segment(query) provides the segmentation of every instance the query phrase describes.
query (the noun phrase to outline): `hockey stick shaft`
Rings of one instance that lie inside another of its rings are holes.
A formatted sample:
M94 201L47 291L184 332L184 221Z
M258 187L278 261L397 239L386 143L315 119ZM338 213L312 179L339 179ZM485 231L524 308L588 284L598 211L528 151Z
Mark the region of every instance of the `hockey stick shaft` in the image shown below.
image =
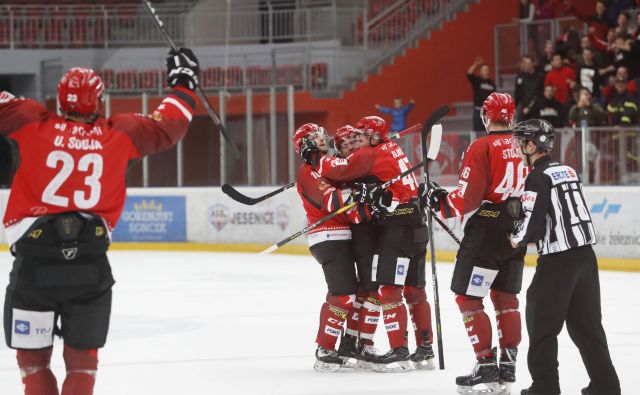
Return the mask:
M343 213L355 206L358 202L353 202L331 213L290 236L273 245L259 253L262 255L266 255L272 252L300 236L307 233L312 229L333 218L338 215ZM386 189L392 184L398 181L422 167L422 161L416 165L390 180L381 185L381 189Z
M459 239L453 232L446 224L445 222L438 217L437 216L433 211L429 210L430 211L431 211L432 218L444 229L455 242L459 245L462 243Z
M440 311L439 295L437 275L435 255L435 250L433 232L433 218L431 210L427 210L428 229L430 250L431 254L432 280L434 292L434 299L436 326L436 331L438 347L439 369L444 370L444 357ZM443 105L434 111L425 122L421 134L421 142L423 154L423 162L424 166L423 177L427 184L430 180L427 157L432 156L435 150L433 140L427 151L427 135L431 132L434 125L450 111L448 105ZM442 129L440 125L440 129L436 129L439 133L441 138ZM440 140L437 140L437 148L439 151ZM432 134L432 141L434 136Z
M225 140L226 144L232 151L236 157L240 157L240 153L231 140L225 126L221 121L219 116L212 106L209 102L204 91L200 85L196 83L196 93L204 107L207 113L219 130ZM161 34L172 50L178 52L178 48L166 29L163 22L159 18L154 9L148 0L141 0L152 17Z
M244 205L254 205L293 187L297 183L293 182L286 185L264 195L255 198L245 195L229 184L224 184L221 191L232 199ZM398 139L415 132L421 129L422 125L420 122L391 136L392 139Z

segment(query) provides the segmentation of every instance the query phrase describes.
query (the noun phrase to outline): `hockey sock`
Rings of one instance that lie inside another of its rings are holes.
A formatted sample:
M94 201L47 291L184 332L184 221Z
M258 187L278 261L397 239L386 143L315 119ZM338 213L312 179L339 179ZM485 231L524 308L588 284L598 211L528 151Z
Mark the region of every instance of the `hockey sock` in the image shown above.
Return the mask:
M484 311L482 299L476 297L472 297L464 295L457 295L456 300L463 317L463 321L468 335L474 350L477 359L488 357L492 355L491 347L492 343L492 331L489 318Z
M347 317L348 312L352 306L355 299L355 295L346 295L338 296L334 295L327 293L326 301L321 308L320 317L320 322L316 342L321 347L327 349L334 350L338 338L342 335L343 325Z
M493 303L496 314L497 327L498 331L499 343L501 350L508 348L517 348L521 340L521 319L519 309L519 302L515 294L491 290L490 296Z
M390 285L381 285L378 291L378 295L382 309L383 319L389 342L391 348L395 348L407 346L407 310L402 300L402 286Z
M373 343L374 335L379 321L380 311L380 303L377 296L377 291L370 291L364 301L358 315L359 316L358 329L360 333L360 343L372 345Z
M426 292L424 287L419 288L410 286L405 286L404 292L404 296L407 303L415 334L416 344L418 346L424 345L425 342L432 343L432 335L431 310L430 305L427 300Z
M76 349L65 344L63 355L65 362L67 374L62 389L62 395L92 395L94 386L98 362L98 349Z
M345 331L347 335L358 337L359 331L359 314L365 299L366 293L358 291L356 298L348 312L346 323L346 329Z
M25 395L58 395L57 381L49 367L53 347L36 350L31 350L17 349L17 359L20 370L22 381L25 386Z

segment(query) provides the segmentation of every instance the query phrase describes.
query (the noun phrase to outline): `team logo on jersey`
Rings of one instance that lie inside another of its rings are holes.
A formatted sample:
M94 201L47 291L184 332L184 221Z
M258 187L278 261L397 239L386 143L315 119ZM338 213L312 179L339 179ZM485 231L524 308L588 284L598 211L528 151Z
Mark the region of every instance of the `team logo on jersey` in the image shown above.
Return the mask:
M30 333L30 323L29 321L15 320L14 333L22 335L29 335Z
M230 220L229 210L226 206L220 205L215 205L209 208L209 222L215 227L217 231L221 231Z
M105 230L104 227L100 226L97 226L95 229L95 236L99 237L104 235L105 234Z

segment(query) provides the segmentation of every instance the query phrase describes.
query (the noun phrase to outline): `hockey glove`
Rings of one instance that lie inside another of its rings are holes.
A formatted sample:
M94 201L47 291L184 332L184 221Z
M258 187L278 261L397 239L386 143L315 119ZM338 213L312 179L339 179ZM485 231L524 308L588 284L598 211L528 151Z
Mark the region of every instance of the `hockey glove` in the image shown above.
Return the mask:
M172 49L169 53L166 60L167 66L167 82L169 87L181 86L191 90L195 90L198 83L198 76L200 71L198 59L190 48L180 48L177 52Z
M437 183L433 182L429 182L420 184L419 188L419 192L421 203L423 207L428 207L433 210L438 211L440 208L440 202L445 199L448 193L445 189L440 187Z
M377 204L379 203L384 191L379 185L372 183L369 184L365 183L354 183L354 191L353 193L354 201L361 203Z
M306 138L302 140L300 148L300 156L302 160L306 163L311 165L315 167L317 165L321 155L321 154L314 139L306 139Z

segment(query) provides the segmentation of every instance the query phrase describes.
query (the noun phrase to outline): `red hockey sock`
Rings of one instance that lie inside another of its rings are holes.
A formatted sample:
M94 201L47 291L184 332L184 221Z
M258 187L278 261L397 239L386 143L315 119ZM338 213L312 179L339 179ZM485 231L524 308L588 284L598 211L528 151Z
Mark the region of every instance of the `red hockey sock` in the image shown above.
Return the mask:
M347 313L351 308L356 295L336 296L328 293L326 301L321 308L320 317L320 323L317 335L316 342L319 346L328 349L334 349L338 338L341 336L344 323L347 317Z
M496 314L496 318L498 331L499 343L502 350L506 348L517 348L521 341L521 319L519 309L519 302L515 293L514 294L491 290L490 296L492 300Z
M58 395L57 381L49 367L52 351L52 347L38 350L27 350L21 349L17 350L17 358L22 377L22 381L25 386L25 395Z
M402 286L390 285L380 285L378 293L381 305L385 327L391 348L395 348L407 346L407 311L406 307L402 301Z
M95 382L95 378L97 371L98 359L97 357L98 349L75 349L65 344L63 355L65 362L67 373L62 390L62 395L89 395L93 394L93 389Z
M421 346L426 342L431 343L433 342L432 335L431 310L430 305L427 300L426 292L424 287L418 288L417 287L405 286L404 295L409 311L410 316L413 324L413 328L415 333L416 345Z
M359 331L359 314L361 309L364 302L364 296L359 294L356 297L356 298L348 312L347 316L346 325L346 329L345 331L347 335L358 337Z
M359 319L358 326L360 341L365 344L373 344L374 335L379 321L380 311L381 310L379 301L377 297L377 291L371 291L365 299L359 312Z
M463 295L456 295L456 301L463 316L463 321L467 331L470 340L477 358L487 357L491 355L492 337L492 331L489 318L484 311L482 299Z

